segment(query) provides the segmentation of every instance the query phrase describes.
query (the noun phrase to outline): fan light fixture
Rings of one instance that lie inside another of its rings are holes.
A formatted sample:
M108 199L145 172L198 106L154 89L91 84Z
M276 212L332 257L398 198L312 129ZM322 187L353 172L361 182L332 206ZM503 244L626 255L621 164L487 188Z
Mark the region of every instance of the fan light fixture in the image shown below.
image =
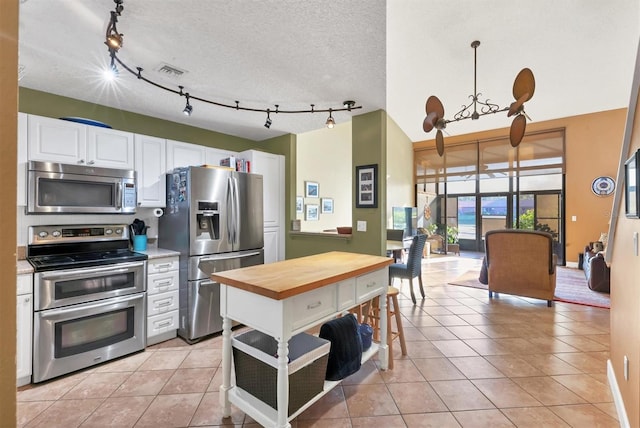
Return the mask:
M115 5L115 10L110 12L110 20L106 30L105 45L107 45L111 61L110 68L116 75L118 71L116 64L118 64L138 79L150 84L155 87L187 98L187 102L183 112L186 115L191 115L193 108L188 100L195 100L221 107L238 110L254 112L262 112L267 114L267 119L264 125L266 128L270 128L272 121L270 117L270 112L286 114L298 114L322 112L328 112L330 116L326 123L331 129L330 122L335 125L335 121L332 116L332 112L343 111L351 111L355 109L361 109L362 105L356 105L356 101L343 101L343 108L337 108L315 109L314 104L310 104L311 108L295 110L294 109L280 110L278 105L275 105L276 109L264 108L256 108L240 106L240 101L235 101L235 104L228 104L195 96L188 93L183 92L183 86L179 86L179 91L153 81L142 75L143 68L135 66L135 70L128 66L117 57L117 52L122 48L124 35L118 32L116 25L123 10L123 0L114 0Z
M531 120L524 111L524 103L532 98L535 90L535 80L532 71L528 68L522 69L516 77L513 87L513 95L516 100L507 107L501 108L498 104L491 103L488 99L484 101L480 99L481 94L477 92L476 76L477 72L477 49L480 44L477 40L472 42L471 46L474 50L474 93L468 97L472 100L468 105L464 105L461 110L454 114L453 119L444 119L444 108L439 98L435 96L431 96L427 99L425 107L426 116L423 122L423 130L428 133L434 128L437 128L436 139L436 147L439 155L442 156L444 152L443 129L445 129L448 123L469 119L476 120L485 115L508 111L507 117L515 116L510 129L510 142L513 147L518 147L524 135L527 119Z

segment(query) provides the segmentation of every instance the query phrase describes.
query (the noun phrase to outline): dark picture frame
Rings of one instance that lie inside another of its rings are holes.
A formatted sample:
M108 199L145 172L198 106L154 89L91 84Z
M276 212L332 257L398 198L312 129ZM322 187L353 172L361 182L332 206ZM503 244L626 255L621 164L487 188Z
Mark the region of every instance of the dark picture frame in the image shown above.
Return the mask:
M378 183L378 176L377 172L378 168L378 164L372 164L370 165L356 166L356 208L378 208L378 202L377 191Z
M629 218L639 218L640 214L640 202L638 198L638 191L640 187L640 181L639 166L638 164L640 155L639 154L640 150L637 150L625 163L625 215Z

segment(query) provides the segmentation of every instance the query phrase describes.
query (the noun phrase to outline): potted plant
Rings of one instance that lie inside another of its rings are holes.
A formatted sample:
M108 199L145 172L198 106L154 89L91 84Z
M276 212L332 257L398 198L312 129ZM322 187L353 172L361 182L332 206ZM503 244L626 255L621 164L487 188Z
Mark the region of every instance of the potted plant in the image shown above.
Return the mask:
M455 253L459 255L459 249L458 234L459 232L456 226L447 225L446 230L447 248L447 252L451 252Z

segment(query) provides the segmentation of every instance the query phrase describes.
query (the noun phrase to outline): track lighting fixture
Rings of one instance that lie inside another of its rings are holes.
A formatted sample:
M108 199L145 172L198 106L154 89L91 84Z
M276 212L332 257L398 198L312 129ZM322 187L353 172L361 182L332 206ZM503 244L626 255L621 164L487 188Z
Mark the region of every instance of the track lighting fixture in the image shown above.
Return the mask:
M329 116L327 119L326 124L327 128L332 129L335 125L335 121L332 116L332 109L329 109Z
M155 87L187 98L187 102L183 111L185 115L190 115L193 109L190 104L190 100L195 100L217 106L237 110L256 112L262 112L267 114L267 118L264 126L269 129L273 121L270 118L271 108L259 108L245 107L240 105L240 101L235 100L234 104L228 104L191 95L183 92L183 87L179 85L179 91L153 81L143 76L141 67L135 67L136 70L128 66L118 58L116 54L123 45L123 34L118 32L116 24L123 10L123 0L114 0L115 5L115 10L110 12L110 20L106 31L105 44L107 45L111 59L111 69L117 73L116 62L124 69L141 80ZM357 106L355 101L349 100L343 102L343 107L337 108L315 109L315 104L311 104L311 109L301 110L279 110L278 104L276 105L275 113L290 114L318 113L325 112L329 112L329 117L326 122L327 127L331 128L335 125L335 121L332 116L332 112L341 111L351 111L355 109L361 109L363 106Z
M190 116L192 114L193 108L190 104L189 101L190 98L189 93L185 93L186 100L186 104L184 110L183 108L183 112L186 116Z
M272 120L270 118L270 111L271 110L267 109L267 118L264 125L265 128L269 129L272 123Z

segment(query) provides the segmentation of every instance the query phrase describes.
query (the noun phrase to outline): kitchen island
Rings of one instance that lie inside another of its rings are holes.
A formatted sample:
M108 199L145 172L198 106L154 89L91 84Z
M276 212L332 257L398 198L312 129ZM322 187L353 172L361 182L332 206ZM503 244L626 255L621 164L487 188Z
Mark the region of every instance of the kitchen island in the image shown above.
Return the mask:
M363 361L369 359L377 352L382 370L387 369L386 316L386 294L388 286L388 266L394 261L390 258L345 252L331 252L279 262L214 273L210 278L220 283L221 296L220 309L223 320L223 343L222 358L223 382L220 388L220 398L225 417L230 416L232 403L264 426L290 427L289 422L339 383L325 380L324 390L294 413L288 416L289 381L288 372L288 341L292 336L325 322L374 297L381 296L381 341L379 345L374 344L363 356ZM231 384L231 332L232 320L272 336L278 341L277 410Z

